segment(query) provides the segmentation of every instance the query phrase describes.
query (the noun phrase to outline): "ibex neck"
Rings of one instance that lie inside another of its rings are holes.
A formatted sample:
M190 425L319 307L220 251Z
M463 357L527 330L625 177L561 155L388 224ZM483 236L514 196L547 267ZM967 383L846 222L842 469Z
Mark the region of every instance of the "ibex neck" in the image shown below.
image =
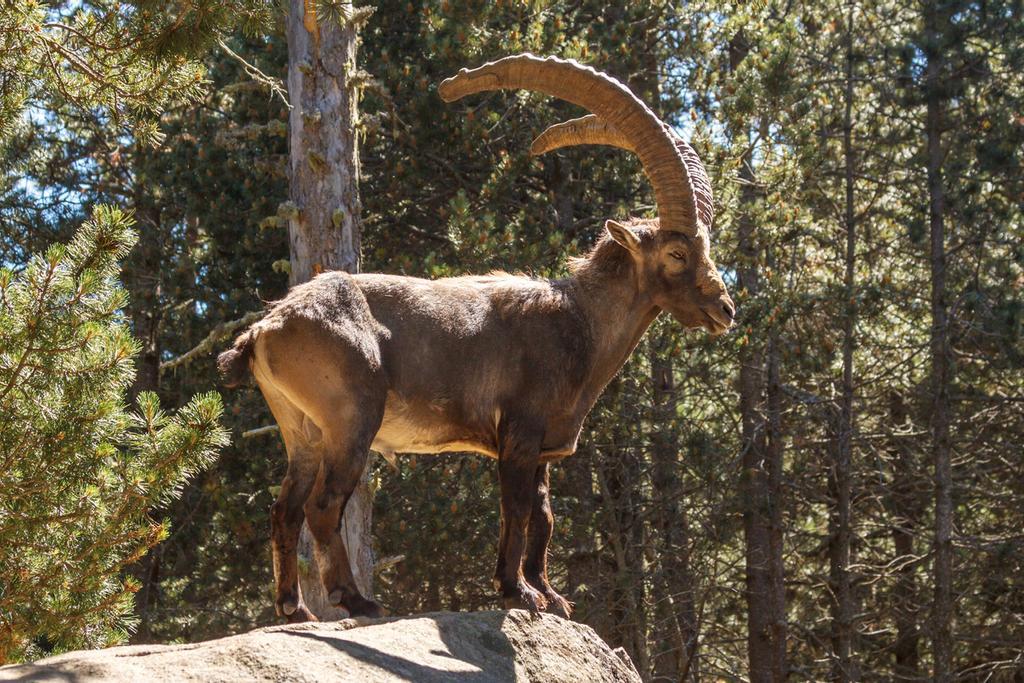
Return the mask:
M643 335L660 311L645 293L640 291L634 270L629 266L628 273L594 272L580 271L573 279L580 307L589 324L593 345L591 384L584 391L595 400L600 392L622 367Z

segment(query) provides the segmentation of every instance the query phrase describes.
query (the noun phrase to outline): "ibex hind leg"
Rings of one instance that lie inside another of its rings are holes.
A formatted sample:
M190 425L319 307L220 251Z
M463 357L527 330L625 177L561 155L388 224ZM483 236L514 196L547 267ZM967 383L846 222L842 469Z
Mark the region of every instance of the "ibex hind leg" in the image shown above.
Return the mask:
M304 605L299 585L296 549L304 516L304 505L313 487L320 461L320 454L308 444L301 430L304 415L269 383L261 383L261 389L281 430L288 455L288 468L279 494L271 509L271 532L276 595L275 604L277 613L291 622L312 621L317 619Z
M295 315L278 327L264 330L257 340L252 371L263 389L265 384L277 390L297 412L298 417L290 416L289 422L296 441L314 452L314 481L301 507L315 542L317 559L325 589L332 603L344 605L352 614L376 615L381 611L377 605L360 594L355 584L344 544L338 530L344 509L358 482L367 461L370 444L382 421L386 392L374 338L368 330L359 344L336 334L317 319ZM274 412L285 433L285 421ZM360 332L353 323L353 334Z
M377 409L364 402L359 404L359 413L350 420L340 420L336 426L324 432L324 447L321 465L314 487L305 505L306 518L317 547L318 563L324 588L330 603L345 607L352 616L382 616L383 612L379 605L361 594L352 575L349 555L340 531L341 522L347 505L364 471L368 458L370 445L379 426L383 413L383 404Z

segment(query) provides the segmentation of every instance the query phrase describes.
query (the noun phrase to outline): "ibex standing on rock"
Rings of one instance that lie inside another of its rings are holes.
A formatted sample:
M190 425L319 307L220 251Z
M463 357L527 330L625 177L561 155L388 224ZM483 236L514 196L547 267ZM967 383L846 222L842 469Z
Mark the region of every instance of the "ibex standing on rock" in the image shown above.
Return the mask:
M335 532L372 449L387 454L475 451L497 459L501 492L501 525L495 580L507 605L570 615L571 605L550 586L546 573L546 554L554 523L549 501L549 463L574 453L583 420L608 382L619 370L655 317L664 309L683 325L721 334L733 324L734 306L708 252L713 205L708 177L695 151L617 80L575 62L523 54L462 71L438 87L446 102L489 89L529 89L567 100L594 113L550 128L532 146L535 154L574 144L608 144L636 152L653 186L660 218L606 223L607 233L587 256L576 260L571 278L546 281L504 274L434 280L376 274L325 273L293 289L217 359L229 383L242 382L250 368L281 429L289 457L287 473L271 514L277 610L292 622L314 618L303 604L297 580L296 544L304 517L317 544L319 569L329 600L356 615L379 615L380 607L357 592L342 538Z

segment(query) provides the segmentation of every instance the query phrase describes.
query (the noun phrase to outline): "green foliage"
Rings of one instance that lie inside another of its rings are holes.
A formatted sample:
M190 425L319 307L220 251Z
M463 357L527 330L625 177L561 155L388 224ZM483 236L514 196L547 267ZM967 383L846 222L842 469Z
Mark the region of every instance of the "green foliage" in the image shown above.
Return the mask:
M122 313L128 298L116 279L119 264L135 242L129 217L116 209L100 206L67 245L54 245L19 271L0 269L0 576L0 662L31 657L43 652L123 642L132 627L132 594L138 586L121 572L166 536L167 526L151 517L150 510L174 500L189 477L207 465L228 437L218 422L222 409L217 393L202 394L171 416L161 410L155 394L141 394L135 411L125 409L124 393L135 377L133 357L138 351Z
M35 0L18 0L5 3L0 18L0 144L7 138L27 100L56 107L66 103L82 111L97 110L114 126L130 128L136 138L151 143L159 137L154 118L173 104L195 100L203 90L205 70L195 57L209 50L226 26L243 26L251 32L267 29L271 3L262 1L192 2L171 8L161 1L40 3Z

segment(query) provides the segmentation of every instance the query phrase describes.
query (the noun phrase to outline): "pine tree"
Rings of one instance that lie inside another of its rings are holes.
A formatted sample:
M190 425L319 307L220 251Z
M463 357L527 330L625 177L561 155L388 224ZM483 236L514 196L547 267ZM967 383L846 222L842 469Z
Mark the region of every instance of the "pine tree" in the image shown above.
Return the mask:
M137 411L127 411L123 397L133 378L138 345L130 336L122 311L127 299L117 280L118 264L135 242L130 218L116 209L100 206L68 245L55 245L18 270L0 269L0 572L5 579L0 597L0 662L85 646L95 647L123 641L132 627L132 595L138 586L121 571L166 537L167 526L150 515L151 507L165 505L178 495L185 481L208 463L227 437L218 422L222 407L217 393L202 394L172 416L161 411L155 394L140 394Z
M3 276L2 395L3 508L1 512L4 582L0 598L0 659L78 645L117 642L134 622L130 615L135 582L120 573L164 537L166 525L150 519L148 510L166 505L226 439L218 424L220 401L214 393L183 401L174 417L162 412L156 396L133 388L134 411L124 408L125 391L133 382L133 357L139 353L122 310L130 304L114 275L135 240L128 217L114 208L96 207L93 218L80 225L94 202L126 199L106 172L121 173L121 147L129 138L144 146L160 143L157 118L171 108L196 99L204 87L202 65L196 60L227 26L260 24L266 8L259 3L193 3L171 9L161 2L41 4L28 0L6 4L0 14L0 115L0 143L6 172L0 198ZM67 247L51 246L43 256L28 256L58 236L73 234Z
M5 3L0 16L0 144L9 135L27 103L69 106L80 112L95 111L110 124L145 140L157 140L156 117L172 105L199 97L203 88L203 68L194 57L209 50L224 27L242 25L252 28L265 24L268 7L261 2L204 0L169 9L164 3L148 0L125 3L107 0L87 3L41 3L34 0L17 0Z

